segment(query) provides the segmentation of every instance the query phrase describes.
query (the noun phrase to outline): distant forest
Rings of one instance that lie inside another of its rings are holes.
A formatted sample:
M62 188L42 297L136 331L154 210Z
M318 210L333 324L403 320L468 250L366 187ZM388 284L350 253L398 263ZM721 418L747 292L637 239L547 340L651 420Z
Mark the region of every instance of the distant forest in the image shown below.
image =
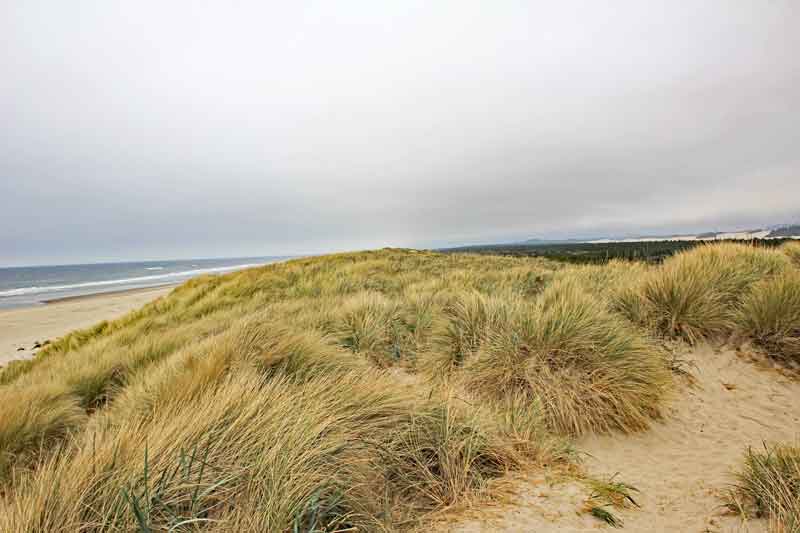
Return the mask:
M746 242L757 246L774 247L792 239L784 238L759 239L728 241L717 240L709 241L664 241L642 242L584 243L534 244L496 244L467 246L437 250L446 253L472 253L494 255L542 257L572 263L604 263L614 259L657 263L676 252L711 243L728 242Z

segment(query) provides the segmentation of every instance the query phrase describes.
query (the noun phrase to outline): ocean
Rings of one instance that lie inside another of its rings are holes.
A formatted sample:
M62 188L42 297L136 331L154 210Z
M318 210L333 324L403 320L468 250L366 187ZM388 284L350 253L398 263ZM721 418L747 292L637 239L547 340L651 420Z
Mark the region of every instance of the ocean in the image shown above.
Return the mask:
M0 268L0 309L33 306L57 299L140 288L155 287L179 283L202 274L218 274L271 263L286 259L286 257L269 256L259 257L131 262Z

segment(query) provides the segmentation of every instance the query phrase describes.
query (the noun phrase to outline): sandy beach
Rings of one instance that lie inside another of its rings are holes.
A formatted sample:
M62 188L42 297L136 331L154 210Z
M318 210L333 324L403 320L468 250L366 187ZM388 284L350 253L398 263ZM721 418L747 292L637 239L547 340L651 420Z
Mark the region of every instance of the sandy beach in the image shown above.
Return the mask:
M142 289L54 300L44 305L18 309L0 310L0 367L13 360L31 358L35 352L33 346L38 341L53 340L73 330L87 327L101 321L117 318L169 292L174 286Z

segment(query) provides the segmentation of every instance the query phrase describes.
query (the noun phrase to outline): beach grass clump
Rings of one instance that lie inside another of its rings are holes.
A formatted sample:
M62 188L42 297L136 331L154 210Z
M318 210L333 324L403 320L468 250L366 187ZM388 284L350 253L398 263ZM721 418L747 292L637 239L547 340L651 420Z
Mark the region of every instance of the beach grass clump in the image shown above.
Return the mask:
M783 533L800 533L800 447L782 444L769 446L765 444L763 450L748 449L745 456L744 465L737 475L737 484L731 494L732 506L746 516L751 513L758 517L767 517L771 531Z
M348 297L341 305L333 332L334 336L342 346L356 353L361 354L382 365L387 366L400 360L403 351L401 344L402 328L399 305L392 299L386 297L381 293L367 291Z
M298 383L290 376L265 377L254 371L237 372L217 382L205 384L192 403L183 398L163 397L157 407L122 419L98 419L86 433L64 442L61 453L46 458L35 471L24 472L3 507L0 529L11 531L129 531L137 528L160 532L179 525L202 524L216 531L246 531L339 530L380 531L405 522L410 527L422 517L455 504L468 493L481 492L489 481L520 465L520 456L488 425L481 425L477 415L466 415L445 398L420 398L391 381L386 375L369 370L345 374L334 380L316 377Z
M775 276L792 268L786 255L776 250L735 243L723 243L699 246L679 253L666 260L662 267L652 272L642 284L641 294L644 301L646 320L657 332L668 337L679 338L693 344L705 339L718 338L731 332L734 326L734 316L741 299L754 283Z
M32 359L23 359L10 361L7 364L0 368L0 386L7 385L13 382L21 376L29 373L34 366L36 366L36 358Z
M391 438L387 455L382 459L389 469L388 474L396 488L397 494L419 513L423 513L452 507L471 494L479 493L487 487L489 482L521 467L532 456L521 453L497 432L481 410L468 409L451 395L442 399L421 403L413 414L409 426L398 431Z
M444 303L436 290L428 291L423 284L417 283L402 294L402 305L400 311L400 318L404 329L401 336L403 353L401 355L409 370L416 371L421 360L429 359L436 348L437 334L443 330L445 322L443 315Z
M505 326L512 318L521 302L520 298L514 293L497 294L489 297L474 290L452 293L442 310L443 326L436 335L437 347L426 363L427 369L436 375L446 375L462 366L468 358L474 354L494 331Z
M0 466L0 487L9 476L14 465L28 465L38 449L50 447L83 425L88 417L76 398L65 388L53 385L48 387L6 387L0 388Z
M647 271L620 281L608 295L609 308L646 332L658 331L657 327L653 325L654 315L652 308L643 296L643 286L650 273Z
M589 514L615 528L620 528L624 525L621 519L614 514L613 509L622 509L639 506L632 494L640 492L636 487L620 481L615 481L616 474L607 480L587 479L586 483L591 491L585 503L585 509Z
M647 427L653 418L659 416L666 392L670 384L670 376L661 350L633 326L609 310L604 303L591 296L574 280L562 280L547 288L536 302L520 308L506 327L497 330L465 366L469 386L495 397L513 392L527 395L530 400L540 406L550 426L561 432L572 434L618 429L630 431Z
M401 422L408 415L404 399L364 382L364 378L297 385L282 379L265 380L251 372L240 372L201 390L192 403L163 397L156 410L112 422L65 444L65 452L47 461L29 476L22 476L0 522L7 531L80 531L88 527L106 531L130 531L143 520L132 503L134 493L144 503L137 506L152 510L143 516L147 530L164 531L184 520L203 519L247 530L285 531L306 520L304 513L312 499L344 494L359 495L347 504L338 503L339 512L327 514L325 525L365 526L376 509L368 510L377 497L367 498L359 492L370 478L361 470L369 468L371 456L358 442ZM200 458L192 468L193 485L167 484L157 496L146 494L149 481L169 477L187 451L196 449ZM196 491L204 497L190 501Z
M306 379L319 376L329 376L365 367L364 361L351 355L336 345L334 339L313 330L299 331L284 323L271 323L268 328L269 336L266 342L261 343L251 357L252 364L261 372L267 374L288 374L297 379Z
M265 374L286 373L302 378L362 367L359 361L336 346L332 340L314 331L298 331L263 313L254 314L224 328L221 333L200 338L174 350L173 342L184 335L175 332L143 337L128 349L119 351L109 349L107 339L86 346L81 351L63 358L54 357L42 364L35 373L24 375L17 381L0 389L4 405L0 419L0 435L8 434L8 438L0 438L0 452L5 464L11 464L26 451L35 455L42 450L40 443L50 444L64 437L68 431L79 431L87 421L87 415L108 404L121 417L152 404L152 397L159 395L171 396L192 402L198 390L245 366L252 366ZM148 357L148 365L143 364L142 357Z
M601 264L579 265L558 271L554 275L554 280L561 280L568 279L577 283L585 290L594 295L605 296L612 294L621 286L638 279L651 270L647 264L635 262L616 260L612 260L607 263Z
M796 267L800 268L800 241L794 240L785 243L781 245L780 249L783 253L787 255Z
M744 296L741 307L737 314L737 321L740 332L753 340L755 344L763 349L771 356L788 363L800 366L800 271L795 270L757 284Z
M366 362L335 345L332 339L314 331L298 331L268 315L256 315L235 325L229 330L176 353L150 368L148 372L138 374L121 389L108 409L113 419L124 419L142 412L157 409L163 400L193 403L201 392L233 374L253 369L265 377L287 375L299 382L314 378L335 379L338 375L367 367Z
M595 297L607 301L610 309L618 313L633 323L646 329L653 326L649 323L651 318L648 306L642 295L642 288L646 279L651 275L654 269L652 266L642 263L618 260L612 260L605 264L593 265L581 265L557 272L554 278L575 282Z
M653 273L641 287L642 299L644 306L638 310L655 331L669 338L679 338L693 344L708 338L718 337L729 331L733 324L730 310L724 296L705 276L698 268L684 268L682 264L667 263L658 271ZM636 309L635 301L629 301L629 305Z
M523 392L511 392L486 403L485 398L477 398L471 405L480 402L488 412L492 413L492 419L497 427L497 431L510 446L524 457L526 461L540 464L544 461L554 461L566 464L577 462L577 453L570 438L554 433L549 425L540 402Z

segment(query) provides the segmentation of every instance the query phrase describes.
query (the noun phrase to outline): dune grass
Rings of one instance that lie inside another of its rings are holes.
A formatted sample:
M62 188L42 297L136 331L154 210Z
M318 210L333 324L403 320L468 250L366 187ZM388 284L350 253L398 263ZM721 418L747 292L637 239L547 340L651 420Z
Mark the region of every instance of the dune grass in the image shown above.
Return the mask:
M738 483L731 495L732 506L744 514L768 518L771 531L778 533L800 533L800 447L780 444L771 446L765 445L763 450L748 449L745 456L744 465L738 475Z
M524 464L565 460L569 448L547 430L540 414L510 418L497 406L471 410L452 389L401 380L379 369L395 365L414 373L418 356L429 354L442 323L441 308L461 290L490 291L497 287L531 294L531 280L553 267L541 261L501 259L491 264L469 256L455 258L409 251L383 251L301 260L228 275L192 280L167 296L121 319L75 333L53 343L33 361L4 371L0 399L7 405L0 416L0 476L3 495L0 530L29 531L152 531L209 529L223 531L304 531L356 527L362 530L408 529L431 513L442 511L482 493L490 480Z
M793 348L796 277L788 253L739 245L697 247L656 266L616 262L588 267L570 267L540 259L479 256L397 250L351 253L296 260L224 275L196 278L121 319L73 333L48 345L34 360L5 368L0 380L0 531L262 531L409 530L478 498L491 497L495 480L510 471L545 465L569 465L572 436L593 432L641 430L661 414L671 390L673 373L658 338L671 337L695 342L736 331L784 358Z
M800 241L790 241L785 243L781 246L781 250L788 256L795 266L800 267Z
M0 529L11 531L143 530L164 531L181 523L204 526L215 531L290 531L298 524L301 531L342 529L375 530L415 520L426 513L452 505L468 492L482 489L486 483L527 459L505 443L475 414L462 414L447 398L417 398L379 373L367 370L347 374L334 380L318 376L299 382L287 376L266 378L254 370L239 371L211 383L201 377L190 403L184 395L161 395L146 408L123 418L101 416L81 438L66 443L58 455L51 455L32 473L22 475L0 521Z
M677 254L665 261L662 267L654 270L643 280L640 289L645 307L641 312L641 319L650 327L668 337L679 338L693 344L705 339L720 338L732 332L735 326L734 318L741 299L754 283L791 270L791 262L785 254L778 250L757 247L746 244L724 243L700 246Z
M741 332L747 336L773 356L800 368L800 271L795 270L775 278L758 283L744 298L737 315L737 319Z
M541 405L551 426L558 431L572 434L619 429L628 431L645 428L652 419L659 416L662 402L672 380L663 355L657 345L642 335L631 325L611 312L603 301L592 297L576 281L562 280L548 287L536 302L520 305L509 312L508 320L490 334L476 356L468 362L465 371L470 386L490 396L514 391L526 394Z

